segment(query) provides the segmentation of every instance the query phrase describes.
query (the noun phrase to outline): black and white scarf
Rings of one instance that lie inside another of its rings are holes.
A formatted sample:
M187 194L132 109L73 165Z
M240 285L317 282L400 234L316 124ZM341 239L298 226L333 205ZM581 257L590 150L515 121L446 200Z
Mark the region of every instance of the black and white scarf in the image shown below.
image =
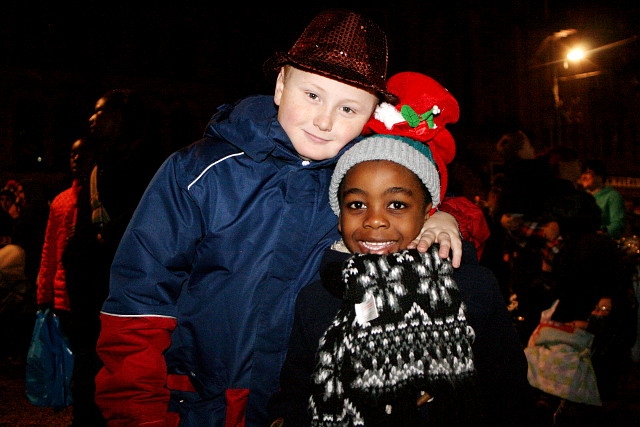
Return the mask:
M424 255L416 250L407 250L387 255L357 254L345 261L342 273L345 288L343 305L320 341L312 382L313 389L310 404L313 426L342 426L403 425L417 424L425 415L419 416L416 401L424 391L449 412L474 408L475 399L475 370L471 346L475 334L465 318L465 307L456 284L452 277L453 269L450 260L439 258L438 245L434 245ZM434 420L441 418L460 419L455 413L439 416L429 411L428 418ZM442 424L430 421L428 425L455 425L455 422Z

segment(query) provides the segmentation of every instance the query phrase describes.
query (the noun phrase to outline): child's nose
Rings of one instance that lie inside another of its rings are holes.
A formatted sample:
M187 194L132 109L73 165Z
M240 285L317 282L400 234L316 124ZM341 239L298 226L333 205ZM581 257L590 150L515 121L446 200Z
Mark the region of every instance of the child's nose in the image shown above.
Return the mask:
M319 130L324 131L331 131L333 123L333 117L331 112L325 111L321 111L315 116L314 120L314 124Z
M389 223L384 213L377 209L369 209L365 218L363 225L366 228L373 228L375 229L383 227L388 227Z

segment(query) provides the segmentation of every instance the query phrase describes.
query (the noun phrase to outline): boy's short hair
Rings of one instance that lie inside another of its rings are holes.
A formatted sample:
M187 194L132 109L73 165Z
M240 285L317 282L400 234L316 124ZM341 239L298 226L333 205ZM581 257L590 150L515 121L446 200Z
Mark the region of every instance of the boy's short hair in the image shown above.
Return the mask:
M606 165L601 161L597 159L590 159L585 161L583 167L583 172L592 171L593 175L598 176L602 178L603 182L607 180L608 176Z
M318 14L306 28L288 52L278 52L265 62L264 67L269 74L274 70L279 70L283 65L288 64L305 71L317 74L375 93L382 102L397 103L397 97L387 91L386 81L387 77L388 50L386 33L371 19L345 9L329 9Z
M414 173L426 187L428 197L427 202L432 202L434 208L440 203L440 181L439 174L429 147L424 144L405 137L390 135L374 135L366 138L352 147L341 156L334 171L330 185L329 196L330 205L335 214L339 216L340 211L339 194L340 186L347 172L354 166L363 162L375 160L387 160L402 165Z

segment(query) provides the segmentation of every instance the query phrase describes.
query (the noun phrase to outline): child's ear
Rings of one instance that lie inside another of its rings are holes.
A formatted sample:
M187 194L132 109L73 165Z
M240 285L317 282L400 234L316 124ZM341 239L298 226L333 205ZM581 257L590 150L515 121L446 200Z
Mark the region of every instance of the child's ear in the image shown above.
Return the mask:
M430 214L432 209L433 203L430 203L425 206L424 217L425 223L430 216Z
M341 221L342 213L340 213L338 217L338 230L341 234L342 232Z
M275 104L279 106L284 88L284 78L285 68L283 67L282 66L278 74L275 87L274 102Z

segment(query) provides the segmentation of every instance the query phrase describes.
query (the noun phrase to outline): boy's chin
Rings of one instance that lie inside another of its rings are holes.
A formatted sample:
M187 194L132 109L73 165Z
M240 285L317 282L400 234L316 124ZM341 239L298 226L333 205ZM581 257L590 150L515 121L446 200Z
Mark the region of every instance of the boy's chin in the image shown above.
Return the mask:
M329 145L324 146L321 144L313 145L315 144L305 144L299 143L294 145L299 157L303 160L308 161L321 161L333 158L339 154L341 147L336 147L333 143L330 147Z

